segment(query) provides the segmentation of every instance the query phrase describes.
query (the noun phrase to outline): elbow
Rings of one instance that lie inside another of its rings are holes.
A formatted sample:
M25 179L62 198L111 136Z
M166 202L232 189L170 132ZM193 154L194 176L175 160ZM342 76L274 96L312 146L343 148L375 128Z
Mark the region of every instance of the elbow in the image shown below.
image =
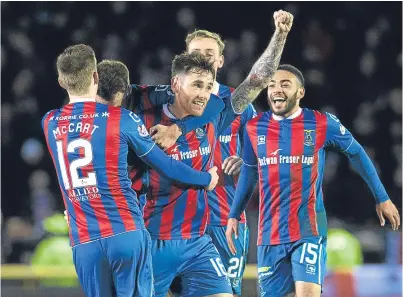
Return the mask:
M248 84L255 90L261 91L262 90L267 87L273 75L274 74L269 75L269 76L257 73L254 73L250 75L248 79L249 80Z

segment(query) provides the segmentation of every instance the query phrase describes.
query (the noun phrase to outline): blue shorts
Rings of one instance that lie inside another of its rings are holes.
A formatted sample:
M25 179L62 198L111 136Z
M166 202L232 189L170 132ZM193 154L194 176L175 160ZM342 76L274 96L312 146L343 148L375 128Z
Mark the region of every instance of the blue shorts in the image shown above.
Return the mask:
M198 297L215 294L224 293L233 293L223 265L217 250L208 235L204 235L200 237L184 240L152 240L152 246L153 268L155 292L155 297L165 297L169 289L177 297Z
M249 246L249 230L246 224L240 224L238 229L239 235L238 239L233 238L234 243L236 248L236 255L233 255L230 250L227 242L225 232L227 227L221 226L207 226L206 232L212 239L213 244L215 245L218 251L231 283L233 294L241 295L242 281L243 274L245 269L245 265L247 257Z
M323 285L324 276L326 271L326 237L318 236L314 236L301 239L295 242L270 246L268 245L258 246L258 278L260 286L261 296L270 297L281 297L295 291L295 281L301 281Z
M150 297L154 296L152 269L151 248L151 239L147 230L139 230L124 233L82 244L73 247L73 259L80 283L86 296L97 297Z

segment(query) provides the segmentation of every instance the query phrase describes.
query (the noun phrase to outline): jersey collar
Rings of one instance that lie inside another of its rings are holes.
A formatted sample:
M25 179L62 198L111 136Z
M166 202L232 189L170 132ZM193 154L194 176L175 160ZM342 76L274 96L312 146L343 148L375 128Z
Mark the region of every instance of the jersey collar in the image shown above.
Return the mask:
M163 107L163 111L168 118L176 120L177 118L170 112L168 108L168 104L164 104Z
M213 91L212 93L217 96L219 96L219 90L220 84L216 81L215 80L214 85Z

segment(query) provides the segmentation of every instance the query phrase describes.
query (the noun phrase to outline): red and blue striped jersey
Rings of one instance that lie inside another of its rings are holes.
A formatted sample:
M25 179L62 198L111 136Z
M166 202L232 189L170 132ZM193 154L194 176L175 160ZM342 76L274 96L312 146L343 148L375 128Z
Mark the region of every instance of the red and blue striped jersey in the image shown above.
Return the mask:
M208 210L207 194L204 189L180 185L172 181L150 168L145 175L138 174L135 167L129 175L141 177L141 181L133 180L137 191L141 186L143 190L147 187L147 193L144 197L144 220L147 228L152 238L166 240L187 239L203 235L207 224ZM225 108L213 122L179 137L175 145L166 150L167 155L196 169L205 171L212 167L214 146L218 137L238 115L234 113L230 100L227 99ZM141 93L142 111L139 115L143 120L148 131L152 126L159 124L168 126L178 122L169 111L166 104L161 106L154 105L155 100L154 96L164 96L171 97L172 93L169 86L143 86L138 88Z
M234 197L238 176L228 175L224 174L222 167L223 161L229 157L235 155L241 156L241 150L244 127L247 121L256 116L256 112L251 103L244 112L236 118L226 130L219 136L214 153L214 165L218 168L217 172L219 176L219 182L214 190L208 192L209 216L208 225L223 226L227 225L228 216ZM217 95L225 100L229 100L230 96L234 89L220 84ZM243 212L241 216L241 223L246 223L245 212Z
M127 171L127 156L129 143L139 156L145 155L152 149L154 144L141 121L135 114L127 110L86 100L88 101L68 104L59 109L48 112L42 120L42 124L48 148L55 166L65 206L68 213L70 224L70 238L71 246L133 230L144 229L144 223L135 191L131 190L131 183Z
M332 148L347 154L355 153L359 146L353 144L354 139L350 132L346 129L334 115L303 108L297 116L292 119L275 120L271 111L262 113L247 123L243 158L246 165L258 166L258 174L260 190L260 201L258 233L258 245L272 245L293 242L305 237L321 235L326 237L327 231L327 222L322 193L322 187L325 159L325 149Z

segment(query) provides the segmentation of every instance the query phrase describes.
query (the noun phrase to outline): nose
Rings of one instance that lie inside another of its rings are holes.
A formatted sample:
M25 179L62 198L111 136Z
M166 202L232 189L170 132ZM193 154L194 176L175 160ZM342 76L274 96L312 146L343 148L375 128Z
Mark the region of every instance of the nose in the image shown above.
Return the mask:
M279 96L283 96L283 92L281 88L274 88L270 90L269 89L268 96L269 99L273 97Z

